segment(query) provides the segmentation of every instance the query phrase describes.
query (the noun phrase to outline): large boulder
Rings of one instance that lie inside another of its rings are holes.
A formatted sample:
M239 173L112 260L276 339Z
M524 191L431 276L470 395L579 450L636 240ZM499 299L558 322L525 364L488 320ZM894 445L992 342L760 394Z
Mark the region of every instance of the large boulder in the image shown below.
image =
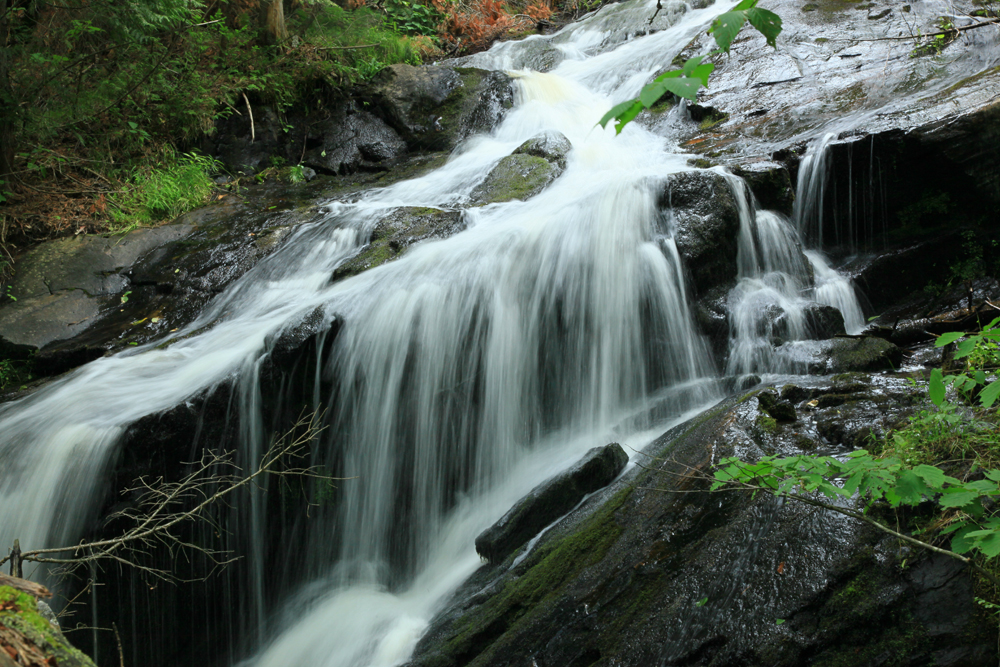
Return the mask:
M27 593L8 586L0 586L0 667L48 667L52 665L63 667L96 667L90 658L70 644L55 622L50 621L51 612L46 605Z
M513 88L511 78L503 72L438 66L416 66L397 64L385 68L371 83L364 95L370 102L374 111L379 114L398 132L411 148L418 150L451 150L462 140L474 134L487 131L494 127L513 104Z
M734 281L737 274L737 240L739 232L739 214L736 200L725 177L715 171L700 170L672 174L665 182L658 199L658 206L664 214L660 230L662 234L672 234L678 250L692 279L692 284L696 293L708 292L711 288Z
M568 470L537 487L521 500L496 523L477 537L475 543L477 552L484 558L493 563L500 562L540 532L545 527L571 510L588 494L607 486L622 472L628 462L629 457L618 443L591 449L581 460Z
M514 565L483 566L431 623L409 663L410 667L488 667L517 664L584 666L611 662L621 666L740 665L744 667L858 664L925 664L977 667L995 663L995 636L989 620L977 611L970 572L954 560L901 550L898 541L863 524L798 503L778 501L768 494L744 492L711 493L704 474L719 458L736 454L751 460L770 452L788 456L823 443L799 423L784 425L759 410L753 394L728 401L657 439L645 452L647 463L630 471L543 534L531 552ZM875 426L897 409L908 386L898 379L882 385L881 405L857 402L856 417ZM807 409L800 418L809 423L846 407Z

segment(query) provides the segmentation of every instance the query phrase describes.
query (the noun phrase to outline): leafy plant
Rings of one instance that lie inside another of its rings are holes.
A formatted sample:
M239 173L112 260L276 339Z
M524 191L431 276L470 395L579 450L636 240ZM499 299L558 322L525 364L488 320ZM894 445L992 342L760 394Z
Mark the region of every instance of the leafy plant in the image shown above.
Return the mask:
M970 398L977 396L982 406L988 408L992 407L1000 394L1000 380L996 379L994 374L1000 366L1000 316L976 333L953 332L940 335L934 345L941 347L957 342L954 359L966 359L965 372L947 376L938 368L933 369L930 376L929 397L935 405L943 408L947 406L946 395L947 386L951 386L963 395Z
M137 171L131 179L131 183L127 190L111 199L113 216L120 223L147 223L171 218L204 203L210 194L214 185L210 175L218 170L218 164L213 158L193 153L184 153L164 166L146 171Z
M734 9L717 17L707 32L714 37L719 49L686 61L681 69L668 71L658 76L641 90L639 98L620 103L607 112L598 123L605 128L607 123L615 119L616 135L644 109L649 109L668 93L694 101L700 88L708 86L709 77L716 65L702 61L729 51L734 39L747 23L764 35L768 45L776 47L776 39L782 29L781 17L768 10L756 7L758 0L742 0Z

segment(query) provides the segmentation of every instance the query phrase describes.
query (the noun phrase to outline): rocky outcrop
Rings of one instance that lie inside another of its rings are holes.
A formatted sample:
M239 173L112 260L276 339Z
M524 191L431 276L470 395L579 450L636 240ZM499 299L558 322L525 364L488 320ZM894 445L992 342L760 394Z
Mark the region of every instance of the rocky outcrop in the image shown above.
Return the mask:
M438 66L417 67L398 63L386 68L371 83L363 93L374 109L399 134L412 150L451 150L462 140L476 133L488 131L494 127L513 104L513 89L510 77L502 72Z
M726 179L718 173L705 170L673 174L666 180L658 200L658 206L664 214L660 229L661 233L672 236L691 276L691 284L696 294L704 293L714 287L733 282L736 277L737 240L739 229L739 215L736 201Z
M494 563L501 562L552 522L558 519L571 510L586 496L610 484L622 471L630 459L619 444L613 443L602 447L593 448L574 466L554 478L534 489L497 522L477 537L475 543L477 552L488 561Z
M788 667L803 665L877 664L889 655L896 664L931 664L976 667L995 661L995 631L975 607L970 573L951 559L914 553L863 524L792 502L780 503L767 494L710 493L704 472L718 458L736 453L751 460L766 453L792 454L827 444L815 425L834 415L877 428L905 414L908 391L903 379L883 380L852 404L821 408L804 404L795 422L784 425L760 410L756 392L728 402L665 434L643 452L648 463L634 469L542 535L532 551L515 564L482 567L432 623L411 660L410 667L488 666L516 664L591 665L610 660L619 665L726 665Z

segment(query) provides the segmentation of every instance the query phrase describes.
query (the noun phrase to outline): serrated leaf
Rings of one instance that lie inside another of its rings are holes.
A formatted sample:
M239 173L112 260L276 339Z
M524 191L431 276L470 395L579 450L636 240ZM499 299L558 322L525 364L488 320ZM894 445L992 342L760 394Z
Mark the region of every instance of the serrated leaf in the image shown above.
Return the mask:
M975 351L977 342L977 337L972 337L959 343L956 347L956 351L954 357L956 359L964 358L970 355Z
M920 477L910 470L904 470L900 475L896 489L902 504L915 505L919 503L925 493L929 493L929 490Z
M997 493L997 483L990 480L976 480L978 481L969 482L964 485L967 489L978 491L982 494L989 493Z
M935 345L937 347L941 347L954 342L966 336L964 332L949 332L940 335L936 340Z
M708 32L713 35L717 44L723 51L728 52L731 44L747 19L745 11L739 10L724 13L715 20Z
M780 17L774 13L768 10L754 7L746 10L746 17L750 24L760 32L765 38L768 45L772 47L776 47L776 39L782 30L782 21Z
M966 553L972 549L974 545L974 541L967 538L967 534L973 531L974 527L967 525L959 529L952 538L951 543L951 550L958 554L962 554Z
M980 400L982 405L987 408L991 407L996 401L1000 392L1000 380L995 380L985 387L980 394Z
M711 63L706 63L694 68L690 74L691 78L699 79L704 87L708 87L708 81L710 74L715 70L715 65Z
M945 483L954 484L958 484L959 480L950 476L946 475L943 471L936 467L924 464L913 467L913 472L921 478L929 486L938 489L942 489Z
M733 11L742 11L750 9L756 6L758 0L743 0L735 7L734 7Z
M986 478L996 482L1000 482L1000 470L994 470L989 470L984 473L984 475Z
M945 493L939 501L941 506L946 507L964 507L977 499L981 495L976 491L956 491L952 493Z

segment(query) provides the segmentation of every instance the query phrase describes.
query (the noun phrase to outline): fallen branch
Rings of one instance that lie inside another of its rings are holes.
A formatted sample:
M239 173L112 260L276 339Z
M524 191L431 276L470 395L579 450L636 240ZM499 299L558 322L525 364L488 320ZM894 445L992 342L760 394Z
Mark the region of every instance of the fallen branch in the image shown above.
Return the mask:
M250 120L251 138L251 144L255 141L255 136L254 121L252 111L250 104L245 92L241 92L246 105L248 112Z

